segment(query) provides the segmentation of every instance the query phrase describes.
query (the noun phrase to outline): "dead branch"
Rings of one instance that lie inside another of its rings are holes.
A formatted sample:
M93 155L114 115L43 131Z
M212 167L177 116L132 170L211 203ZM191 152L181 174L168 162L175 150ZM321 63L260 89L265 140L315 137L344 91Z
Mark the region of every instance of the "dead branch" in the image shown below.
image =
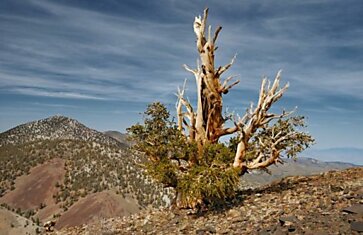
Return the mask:
M232 66L236 58L237 54L235 54L233 58L232 58L230 63L226 64L225 66L221 66L217 69L216 74L215 76L218 77L220 77L221 73L222 74Z
M252 102L249 109L247 109L246 114L240 119L239 124L241 128L240 134L240 138L241 142L237 145L237 151L233 165L235 167L246 167L249 169L262 168L274 163L279 155L279 151L273 148L276 144L271 147L271 156L261 163L262 156L255 156L256 160L248 164L244 163L249 140L251 138L258 128L265 126L274 119L285 117L291 114L294 111L288 112L283 111L283 114L278 114L268 113L269 108L278 100L279 100L288 87L287 83L283 88L279 89L279 83L281 76L281 71L279 71L276 76L274 80L273 84L270 88L270 83L266 78L262 80L258 102L256 107L254 108Z
M178 94L176 94L178 98L177 108L178 122L178 129L183 132L183 124L185 124L188 129L190 139L194 139L195 135L195 116L196 116L193 110L193 108L189 101L184 98L185 89L186 85L186 79L185 81L182 89L178 88ZM189 124L187 124L184 118L185 117L189 120ZM186 111L187 112L182 112L183 108L181 107L185 107Z

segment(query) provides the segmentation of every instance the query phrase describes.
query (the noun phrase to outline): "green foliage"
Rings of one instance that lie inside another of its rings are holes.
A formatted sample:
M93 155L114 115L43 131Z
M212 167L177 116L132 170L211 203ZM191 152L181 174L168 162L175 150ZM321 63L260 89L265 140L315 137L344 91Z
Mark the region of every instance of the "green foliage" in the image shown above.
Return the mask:
M217 201L223 200L234 195L236 189L239 182L238 171L229 167L233 157L233 153L231 149L222 144L205 145L200 157L198 151L197 144L186 139L177 128L175 123L170 119L170 115L165 106L158 102L149 105L145 111L144 124L137 124L127 129L132 141L135 142L134 149L145 153L149 160L145 165L146 170L152 177L166 186L175 188L178 195L178 202L186 207L194 207L198 204L212 204Z
M270 151L270 146L280 139L281 141L276 144L276 149L281 151L280 155L285 156L289 158L296 158L297 154L309 147L315 142L311 135L302 131L301 129L306 127L303 116L294 116L282 119L278 119L274 124L259 131L252 139L250 147L250 151L258 151L262 152L266 155L268 155Z
M177 190L179 194L179 203L182 205L192 206L197 203L198 204L202 204L213 205L218 202L223 201L226 199L234 196L239 182L239 178L238 171L233 168L226 168L224 169L217 166L210 166L202 165L204 166L196 165L188 173L183 175L179 180Z
M169 161L167 160L160 160L162 161L153 162L151 161L146 163L145 166L147 170L147 172L151 175L158 181L163 184L167 186L174 187L176 187L178 183L178 178L177 174L178 170L176 166Z
M222 166L226 167L233 161L234 155L234 150L233 152L231 148L226 147L225 144L219 143L215 144L208 144L204 146L203 153L202 157L200 161L203 161L204 165L209 166L220 165L224 165Z
M169 119L170 115L165 106L158 102L150 104L144 114L145 114L144 125L136 124L126 130L130 135L131 140L135 142L134 148L144 153L155 161L159 161L163 162L163 159L180 159L189 160L190 154L184 149L189 149L189 146L185 138L178 130L174 122Z

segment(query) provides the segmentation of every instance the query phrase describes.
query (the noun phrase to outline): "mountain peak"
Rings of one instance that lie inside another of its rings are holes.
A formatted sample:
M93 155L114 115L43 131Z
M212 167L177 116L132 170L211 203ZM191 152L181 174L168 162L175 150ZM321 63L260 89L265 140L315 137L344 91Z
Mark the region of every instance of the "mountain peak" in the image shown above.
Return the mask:
M73 123L77 123L81 124L80 122L75 119L65 116L57 114L58 115L54 115L34 122L46 122L61 123L66 124Z
M0 134L0 146L8 144L20 144L32 141L44 140L49 139L68 139L75 140L90 141L97 142L105 144L110 145L110 144L119 146L122 144L110 137L105 135L102 133L87 127L75 119L60 115L55 115L46 118L26 123L13 128Z
M69 117L58 114L51 116L44 119L45 120L76 120Z

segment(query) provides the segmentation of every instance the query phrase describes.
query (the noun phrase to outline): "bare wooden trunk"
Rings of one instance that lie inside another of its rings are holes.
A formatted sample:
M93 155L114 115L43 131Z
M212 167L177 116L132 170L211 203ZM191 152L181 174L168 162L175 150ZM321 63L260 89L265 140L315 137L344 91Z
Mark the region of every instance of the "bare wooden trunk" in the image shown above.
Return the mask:
M221 83L221 75L232 66L235 57L227 64L223 66L215 67L214 59L216 47L215 44L222 27L218 26L212 38L210 25L206 30L208 12L205 8L203 17L199 16L195 18L193 26L197 39L196 43L199 56L196 69L192 69L185 65L185 69L193 74L196 80L197 92L197 109L195 113L189 101L184 98L184 88L178 92L179 101L177 106L179 131L184 131L184 125L189 133L183 132L188 137L190 141L196 141L198 145L200 156L202 156L203 146L208 143L214 144L218 142L221 136L227 135L235 133L239 133L239 142L233 165L233 167L244 169L264 168L274 163L279 157L279 152L274 150L272 155L268 157L259 155L254 156L255 160L251 162L246 163L246 156L250 139L258 129L268 124L271 120L283 117L291 113L284 113L279 115L267 113L272 104L277 101L288 88L288 83L283 88L279 88L280 72L277 75L271 87L269 81L263 79L260 91L258 104L254 109L252 105L245 115L237 121L234 122L234 126L229 128L224 128L225 119L222 115L223 107L222 95L227 94L232 87L240 82L238 80L229 84L233 76L227 78ZM182 112L184 106L186 111Z
M222 115L223 108L222 95L223 93L227 93L230 88L239 82L238 81L227 87L227 83L231 78L222 85L220 81L220 75L228 69L232 65L233 61L225 66L221 66L217 69L215 69L214 59L215 45L221 27L218 27L215 32L213 39L211 36L211 27L208 28L208 35L205 35L206 22L208 13L208 9L205 9L203 17L196 17L194 23L194 31L197 37L197 47L200 57L197 69L193 70L185 65L185 68L189 71L193 73L196 79L197 91L197 107L195 127L196 132L193 139L198 142L198 144L202 146L207 143L217 143L220 137L225 134L224 126L224 119Z

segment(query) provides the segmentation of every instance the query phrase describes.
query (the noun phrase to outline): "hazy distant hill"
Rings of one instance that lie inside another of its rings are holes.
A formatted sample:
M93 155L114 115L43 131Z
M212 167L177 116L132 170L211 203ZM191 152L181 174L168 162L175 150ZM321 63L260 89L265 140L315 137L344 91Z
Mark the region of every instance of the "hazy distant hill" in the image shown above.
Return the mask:
M288 176L298 176L296 175L304 176L313 175L332 170L341 170L357 166L351 163L337 162L325 162L317 160L312 158L300 157L295 160L291 159L284 159L285 163L282 165L274 165L269 168L271 174L261 171L254 171L249 174L244 175L242 178L243 183L243 187L254 187L270 183Z
M130 146L130 141L127 140L127 134L124 134L120 132L116 131L104 131L106 132L102 132L106 135L116 140L121 143L127 145L125 146Z
M303 156L305 156L318 159L323 161L336 162L346 162L348 161L354 164L363 166L363 149L361 148L330 148L326 149L309 149L303 153Z

